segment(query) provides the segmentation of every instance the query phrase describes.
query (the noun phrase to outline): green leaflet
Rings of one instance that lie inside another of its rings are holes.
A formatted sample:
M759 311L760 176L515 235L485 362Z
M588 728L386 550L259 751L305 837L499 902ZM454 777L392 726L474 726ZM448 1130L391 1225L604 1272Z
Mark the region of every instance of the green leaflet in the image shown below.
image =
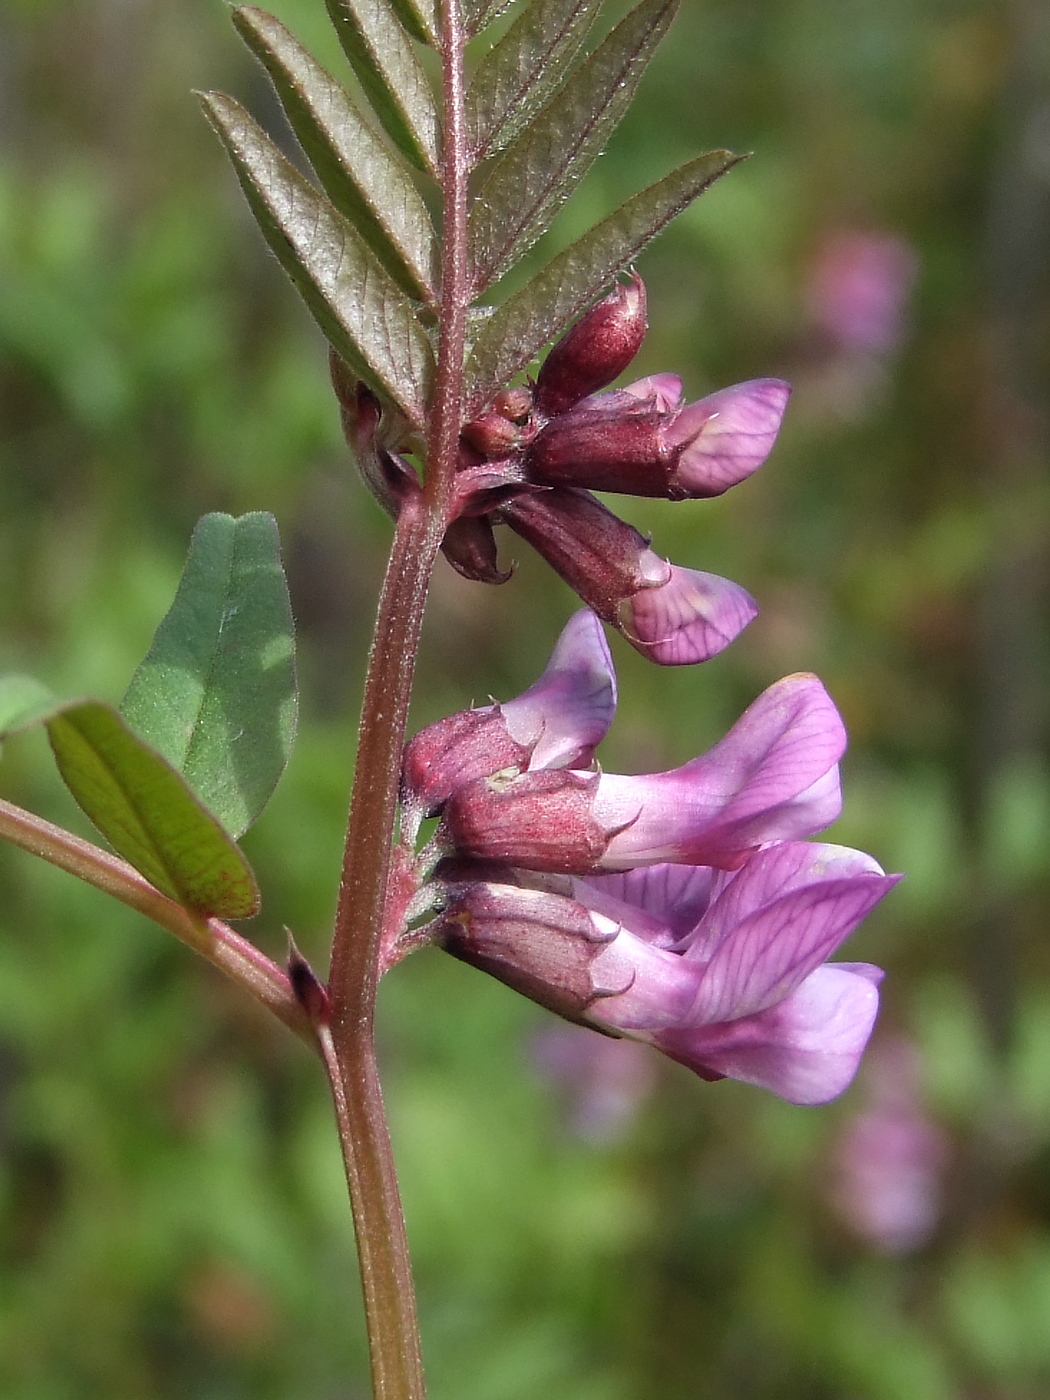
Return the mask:
M441 26L437 0L390 0L391 8L401 23L412 37L425 44L432 47L436 45Z
M271 248L293 281L327 338L353 371L382 396L394 400L413 423L422 424L433 367L432 348L411 304L342 215L300 175L241 106L223 93L201 94L202 105L230 155L254 215Z
M480 330L467 363L468 415L476 412L547 344L581 313L665 226L742 157L718 150L694 159L638 194L561 253L493 313Z
M254 877L244 857L216 819L199 803L180 776L156 753L133 734L115 710L97 701L80 701L67 706L46 723L60 773L78 803L119 854L162 893L197 913L240 919L257 913L259 902Z
M471 244L475 283L479 294L498 280L547 229L557 212L601 152L605 142L625 114L646 67L677 8L678 0L643 0L587 59L570 73L555 96L493 164L477 193L471 212Z
M328 11L344 51L376 113L389 135L413 162L437 177L440 171L441 124L433 89L410 39L395 12L385 0L326 0Z
M322 68L280 22L264 11L245 6L234 11L233 20L242 38L265 67L279 95L291 125L330 200L369 245L402 288L412 296L434 303L439 278L437 241L428 211L406 167L363 119L344 89Z
M228 918L248 917L258 911L258 895L253 873L237 846L164 758L131 731L114 708L91 700L60 701L30 676L0 678L0 737L41 723L46 726L61 775L80 806L113 847L159 891L197 913Z
M232 836L239 837L262 812L287 763L294 737L296 717L293 624L274 517L258 511L238 518L212 513L198 521L174 603L158 628L148 654L137 669L120 708L131 727L181 773L196 794Z
M528 122L555 89L589 31L602 0L535 0L518 16L501 40L485 53L467 93L467 124L476 158L480 160L507 145Z

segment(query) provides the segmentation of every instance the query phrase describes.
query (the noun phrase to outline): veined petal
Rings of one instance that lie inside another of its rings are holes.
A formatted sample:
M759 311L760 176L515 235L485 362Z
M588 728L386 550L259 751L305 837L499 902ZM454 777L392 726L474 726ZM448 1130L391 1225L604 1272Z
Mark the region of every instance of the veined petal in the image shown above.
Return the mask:
M727 647L758 613L758 606L744 588L718 576L672 565L668 581L657 587L641 589L623 602L620 609L620 619L624 635L638 651L653 661L665 665L684 665L705 661Z
M602 626L594 613L583 608L572 617L561 634L543 674L525 693L501 707L502 716L512 737L522 744L534 745L529 765L531 769L586 767L591 763L595 747L604 737L615 713L617 695L614 669Z
M813 972L790 997L765 1011L738 1020L685 1030L660 1032L653 1042L672 1058L708 1078L727 1077L762 1087L799 1106L823 1104L840 1095L852 1081L876 1020L879 992L870 980L847 967L827 964Z
M725 935L706 966L689 1018L695 1023L711 1024L753 1016L788 998L817 969L900 878L866 873L843 879L830 879L795 889L750 914Z
M660 864L603 875L592 875L577 883L581 900L587 904L593 892L639 909L666 928L672 942L677 942L692 933L709 905L719 873L706 866Z
M805 841L783 841L754 853L739 870L727 876L722 886L714 891L706 909L693 927L686 956L708 963L722 942L745 920L796 889L833 880L845 880L865 875L884 876L885 872L874 858L861 851L830 844Z
M681 449L671 481L672 490L685 497L715 497L750 475L765 461L776 439L791 390L789 384L777 379L760 379L729 387L683 409L668 426L663 437L669 447Z
M706 754L671 772L634 778L602 774L593 807L595 819L613 833L600 865L605 871L666 862L737 867L746 852L770 841L791 840L810 835L837 817L841 804L834 768L846 745L845 728L830 698L816 677L802 674L785 678L764 692L723 739Z

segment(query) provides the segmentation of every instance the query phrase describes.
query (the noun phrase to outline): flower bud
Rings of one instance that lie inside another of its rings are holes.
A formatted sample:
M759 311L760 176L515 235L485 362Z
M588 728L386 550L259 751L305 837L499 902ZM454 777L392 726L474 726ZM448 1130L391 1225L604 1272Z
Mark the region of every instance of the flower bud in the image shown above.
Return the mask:
M531 747L514 740L497 705L483 709L462 711L429 725L414 736L405 747L402 780L405 799L418 806L426 816L440 809L454 790L475 779L505 770L522 771L528 766Z
M686 407L665 407L675 400L668 376L656 376L625 389L591 398L547 424L527 450L528 476L541 485L580 487L641 496L675 499L715 497L746 478L766 460L777 435L791 388L783 381L771 379L751 381L722 390Z
M490 411L469 422L463 427L461 436L484 460L493 461L511 456L529 442L534 434L528 425L521 426L498 412Z
M450 523L440 546L446 559L456 571L469 580L496 585L504 583L511 577L512 570L501 571L498 566L497 548L491 524L487 516L461 516Z
M647 329L645 288L641 279L632 272L629 285L618 284L610 294L587 312L553 348L540 368L536 388L536 404L541 413L552 416L565 412L583 399L610 383L628 367L640 347Z
M519 425L524 423L531 414L533 406L533 395L530 389L521 386L503 390L495 396L492 407L497 414Z
M520 496L502 506L502 514L508 525L528 541L603 620L619 629L634 648L658 664L691 664L708 659L726 647L757 614L757 606L743 588L718 576L671 565L650 548L647 539L587 492L563 487Z

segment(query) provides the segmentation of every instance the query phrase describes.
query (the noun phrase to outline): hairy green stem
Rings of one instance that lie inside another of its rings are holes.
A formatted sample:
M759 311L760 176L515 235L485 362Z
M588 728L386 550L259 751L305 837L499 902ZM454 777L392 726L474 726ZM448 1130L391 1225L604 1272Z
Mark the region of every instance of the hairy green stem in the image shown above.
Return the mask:
M124 860L13 804L0 800L0 838L74 875L150 918L218 967L308 1043L315 1044L314 1032L296 999L286 974L257 948L218 919L195 914L156 890Z
M441 49L444 97L443 201L445 213L437 369L431 406L425 488L402 503L381 596L365 682L357 761L336 918L329 985L331 1024L319 1030L319 1041L329 1075L354 1218L366 1312L375 1400L424 1400L424 1386L413 1283L399 1192L376 1066L374 1015L403 745L416 656L429 580L450 515L462 417L466 309L471 299L467 263L467 179L469 163L463 96L463 35L457 0L443 0Z

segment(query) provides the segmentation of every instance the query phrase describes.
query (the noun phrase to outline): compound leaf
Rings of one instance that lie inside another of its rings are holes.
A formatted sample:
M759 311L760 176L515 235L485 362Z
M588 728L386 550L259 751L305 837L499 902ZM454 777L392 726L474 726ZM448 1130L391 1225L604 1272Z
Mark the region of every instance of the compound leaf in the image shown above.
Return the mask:
M472 348L467 367L469 412L476 412L547 344L578 316L665 226L742 157L721 150L694 159L628 200L620 209L592 228L549 263L484 322Z
M557 212L601 152L606 141L627 110L643 73L677 8L678 0L643 0L591 54L569 74L553 98L490 167L471 210L471 240L475 281L479 293L497 281L549 226Z
M423 421L433 361L431 346L410 302L343 216L297 171L240 105L224 94L210 93L200 96L205 112L228 150L253 213L269 245L296 286L329 341L354 372L382 396L395 400L414 424Z
M256 512L236 518L216 512L198 521L173 605L159 626L147 655L136 671L120 708L129 725L176 769L231 835L238 838L262 812L287 763L296 729L296 692L292 614L281 559L276 521L268 513Z
M233 19L238 32L269 73L295 133L330 200L364 238L402 288L412 296L434 303L437 280L437 241L427 208L405 165L362 117L347 93L275 17L253 7L243 6L234 11Z

